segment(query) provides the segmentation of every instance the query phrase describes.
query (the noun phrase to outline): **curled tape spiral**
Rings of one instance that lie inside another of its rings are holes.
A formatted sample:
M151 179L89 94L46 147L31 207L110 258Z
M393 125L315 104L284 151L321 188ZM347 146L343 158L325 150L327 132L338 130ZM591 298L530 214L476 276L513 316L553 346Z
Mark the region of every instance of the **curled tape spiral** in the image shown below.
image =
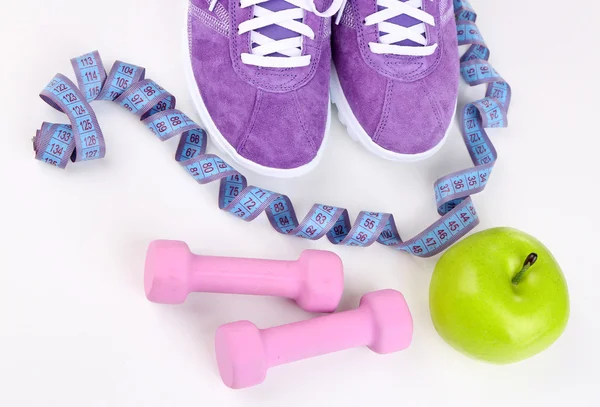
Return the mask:
M175 158L200 185L220 180L218 204L220 208L246 221L251 221L264 212L275 230L282 234L315 240L325 236L332 244L367 247L376 242L421 257L430 257L443 251L475 227L479 220L470 196L483 190L487 184L497 154L484 128L505 127L511 93L510 89L488 62L490 54L475 24L476 14L466 1L454 0L459 45L471 45L461 59L461 74L469 85L487 84L486 98L465 105L461 115L461 132L475 167L444 176L435 183L435 193L440 219L418 235L406 241L401 240L392 214L361 211L352 225L347 209L315 203L302 221L298 220L293 205L287 196L248 184L245 177L218 156L206 153L208 138L206 132L185 114L176 109L176 98L152 80L144 78L146 69L117 60L107 76L100 55L95 51L71 60L79 87L63 75L57 74L40 94L43 100L67 115L71 125L43 123L33 140L36 159L64 169L69 160L75 162L103 158L106 152L104 137L89 102L96 100L107 100L117 103L135 115L162 141L181 135Z

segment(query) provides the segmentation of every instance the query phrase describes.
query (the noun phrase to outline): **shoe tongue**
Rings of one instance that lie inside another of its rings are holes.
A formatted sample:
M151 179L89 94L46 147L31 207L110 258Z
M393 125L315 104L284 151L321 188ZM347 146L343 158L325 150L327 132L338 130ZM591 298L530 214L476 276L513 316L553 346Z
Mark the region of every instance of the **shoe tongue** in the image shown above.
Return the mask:
M255 30L259 33L275 40L281 40L295 37L301 35L293 31L287 29L276 24L271 25ZM259 6L274 12L295 8L296 6L284 0L271 0L259 4ZM313 0L318 10L326 10L331 5L333 0ZM273 56L284 57L286 56L278 53L274 53L267 56ZM251 47L255 48L259 44L253 43ZM302 19L297 19L298 22L302 22Z
M404 14L395 17L388 20L387 22L408 28L418 24L422 24L423 22L411 16ZM421 46L421 45L409 39L394 43L392 45L411 46ZM386 8L384 7L378 6L378 12ZM407 2L409 0L398 0L403 2ZM381 36L385 33L380 32ZM420 9L423 7L419 7Z
M275 24L273 24L256 30L256 31L262 34L275 40L280 40L290 38L299 35L293 31L287 29ZM259 6L274 12L280 11L288 9L294 8L295 6L289 3L284 0L272 0L259 4Z
M271 25L255 30L259 33L275 40L281 40L295 37L299 35L298 33L287 29L276 24ZM259 6L274 12L290 9L297 7L284 0L269 0L269 1L259 4ZM285 57L285 55L274 53L267 56L274 56ZM253 48L259 44L253 43ZM300 19L295 21L301 21Z

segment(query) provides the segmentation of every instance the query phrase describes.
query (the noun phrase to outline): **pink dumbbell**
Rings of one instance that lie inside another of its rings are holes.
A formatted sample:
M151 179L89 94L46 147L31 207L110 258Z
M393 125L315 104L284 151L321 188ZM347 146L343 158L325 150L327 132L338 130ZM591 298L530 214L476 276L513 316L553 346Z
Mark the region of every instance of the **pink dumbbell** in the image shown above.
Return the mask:
M402 350L411 344L413 326L410 312L404 298L400 292L393 290L382 290L363 295L358 309L319 317L313 319L262 330L249 321L241 321L223 325L217 329L215 341L216 356L221 377L225 384L232 388L245 388L264 382L268 368L287 363L354 347L367 346L376 353L384 354Z
M327 251L305 250L297 261L283 261L203 256L192 254L186 243L178 241L158 240L151 243L147 252L145 268L145 290L147 298L153 302L172 304L183 303L190 292L234 293L238 294L269 295L291 298L304 310L312 312L332 312L337 308L343 292L343 267L341 259L335 254Z

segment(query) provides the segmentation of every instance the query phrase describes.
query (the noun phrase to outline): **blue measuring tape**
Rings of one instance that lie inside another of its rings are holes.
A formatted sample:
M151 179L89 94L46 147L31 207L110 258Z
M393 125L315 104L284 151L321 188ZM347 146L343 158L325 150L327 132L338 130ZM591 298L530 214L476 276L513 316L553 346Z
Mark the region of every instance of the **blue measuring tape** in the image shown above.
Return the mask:
M458 40L459 45L471 45L460 60L460 70L463 78L471 87L487 83L487 89L485 98L465 105L460 118L460 127L463 138L475 167L453 173L441 178L435 182L435 194L439 214L448 213L471 195L481 192L487 184L494 164L497 159L497 153L484 128L507 127L507 114L511 97L511 88L500 76L488 61L490 56L490 51L487 47L475 23L477 15L466 0L454 0L454 6L456 19Z
M71 125L43 123L33 140L37 159L64 169L70 160L74 162L103 158L106 150L104 138L89 102L96 100L108 100L117 103L134 114L162 141L181 135L175 158L200 185L220 181L218 207L246 221L251 221L264 212L275 230L279 233L314 240L326 237L332 244L367 247L376 242L421 257L430 257L443 251L475 227L479 220L470 196L483 190L487 184L497 154L484 128L504 127L511 94L509 85L504 82L488 62L490 53L475 25L476 14L466 1L454 0L457 23L457 32L460 45L470 44L470 48L461 59L461 74L469 85L488 84L486 98L466 105L461 114L461 129L463 137L475 167L448 175L435 182L435 193L440 219L418 235L406 241L401 240L392 214L362 211L352 225L347 209L315 203L302 221L298 220L293 205L287 196L248 184L245 177L218 156L206 153L208 138L206 132L185 114L176 109L176 98L153 81L145 78L145 69L117 60L107 76L100 55L95 51L71 60L79 88L63 75L57 74L39 95L50 105L66 114Z

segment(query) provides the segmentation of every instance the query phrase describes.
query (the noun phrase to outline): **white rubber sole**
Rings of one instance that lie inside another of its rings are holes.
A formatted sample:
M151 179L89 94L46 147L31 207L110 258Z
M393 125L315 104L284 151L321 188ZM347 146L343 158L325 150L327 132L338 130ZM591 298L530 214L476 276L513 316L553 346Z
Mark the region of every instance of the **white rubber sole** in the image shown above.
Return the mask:
M204 103L194 76L189 49L188 26L187 12L186 10L184 52L185 59L184 63L188 85L191 91L193 101L200 118L201 123L209 135L209 137L217 146L222 151L232 158L235 163L249 170L261 175L279 178L293 178L302 176L313 170L318 164L323 154L329 134L331 119L331 99L328 105L328 111L325 132L321 145L314 159L310 162L299 167L288 169L281 169L263 166L252 161L240 155L232 145L223 136L218 129L211 117Z
M331 77L331 98L338 110L338 115L340 122L346 126L348 134L356 141L360 143L366 150L379 157L389 160L399 162L414 162L423 160L432 156L440 150L446 141L450 132L451 124L448 128L442 140L434 147L426 152L415 154L404 154L398 153L385 149L374 142L361 125L355 116L343 92L335 67L332 64ZM452 117L454 118L456 111L456 105Z

